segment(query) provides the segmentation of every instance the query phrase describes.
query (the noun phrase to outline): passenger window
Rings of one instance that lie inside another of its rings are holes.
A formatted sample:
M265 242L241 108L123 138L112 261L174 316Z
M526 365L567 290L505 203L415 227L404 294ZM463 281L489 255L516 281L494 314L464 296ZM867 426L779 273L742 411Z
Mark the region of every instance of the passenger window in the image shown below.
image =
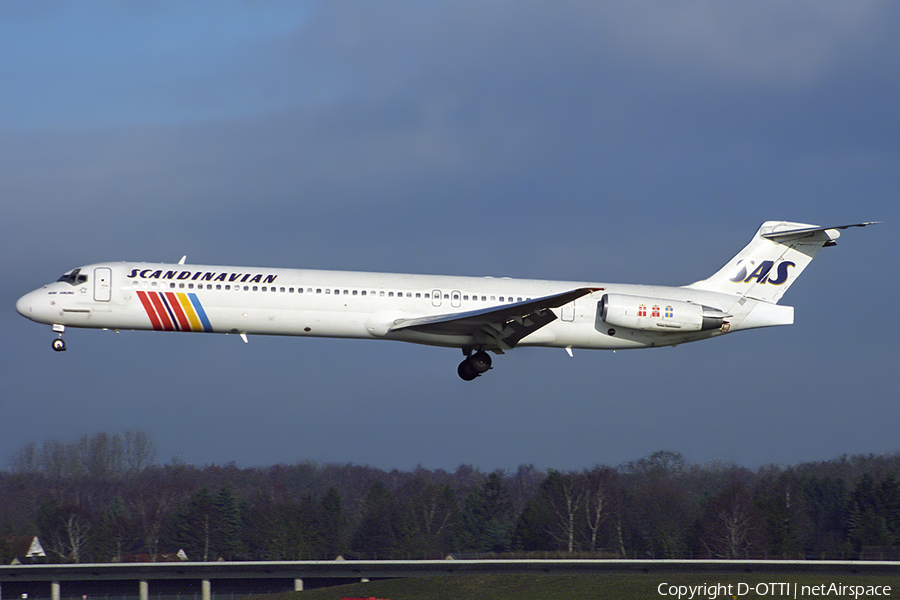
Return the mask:
M388 292L388 297L393 297L394 295L394 293L392 292Z
M363 290L361 293L362 296L366 296L367 294L366 290Z
M352 293L353 296L357 296L358 295L358 291L357 290L353 290Z
M418 299L421 298L421 293L416 293L414 297Z

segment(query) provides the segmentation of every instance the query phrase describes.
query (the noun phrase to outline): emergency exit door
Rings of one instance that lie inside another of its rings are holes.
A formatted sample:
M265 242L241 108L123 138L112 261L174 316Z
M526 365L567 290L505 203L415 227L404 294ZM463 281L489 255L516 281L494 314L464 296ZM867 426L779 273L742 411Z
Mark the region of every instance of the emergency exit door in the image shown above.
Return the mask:
M105 267L95 268L94 277L94 300L101 302L109 302L111 299L111 268Z

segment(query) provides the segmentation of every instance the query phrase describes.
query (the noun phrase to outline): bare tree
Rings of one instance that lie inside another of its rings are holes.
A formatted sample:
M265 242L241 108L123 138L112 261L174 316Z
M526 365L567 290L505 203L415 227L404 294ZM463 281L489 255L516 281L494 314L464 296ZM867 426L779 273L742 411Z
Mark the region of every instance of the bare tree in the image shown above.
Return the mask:
M592 469L584 471L581 477L583 482L584 496L585 519L589 533L588 549L593 552L597 549L600 528L610 515L610 506L614 483L618 476L613 468L598 466Z
M450 486L433 483L423 473L418 473L397 491L408 522L410 542L410 550L416 551L422 555L437 558L449 551L449 527L458 510L455 496Z
M712 556L726 559L747 558L760 547L760 536L763 529L762 518L753 503L752 496L746 478L746 474L736 472L720 493L709 501L701 523L701 543Z
M144 472L137 485L133 487L129 505L137 519L139 528L144 539L145 548L155 562L159 552L160 538L164 527L170 520L181 499L187 496L187 488L178 473L174 473L169 469L158 468Z
M51 497L42 504L38 511L37 523L41 537L45 541L50 551L64 561L80 562L90 538L91 521L87 511L76 504L62 504L57 497Z
M91 524L89 520L77 510L71 510L65 519L64 526L64 530L67 541L67 547L69 551L69 556L73 562L77 563L81 562L83 551L87 545L91 528Z
M16 474L35 473L39 472L38 455L38 446L34 441L25 446L21 451L10 457L9 464L11 472Z
M126 431L124 434L124 443L125 463L128 471L134 473L142 471L155 463L157 458L157 450L155 446L143 432L138 432Z
M573 552L575 548L576 517L584 503L586 494L578 477L570 473L562 473L551 470L542 488L547 500L547 504L551 519L547 526L547 531L551 537L564 546L569 553Z
M72 476L73 466L73 462L67 449L64 444L58 441L48 441L42 443L39 451L38 462L40 472L52 480L58 481Z

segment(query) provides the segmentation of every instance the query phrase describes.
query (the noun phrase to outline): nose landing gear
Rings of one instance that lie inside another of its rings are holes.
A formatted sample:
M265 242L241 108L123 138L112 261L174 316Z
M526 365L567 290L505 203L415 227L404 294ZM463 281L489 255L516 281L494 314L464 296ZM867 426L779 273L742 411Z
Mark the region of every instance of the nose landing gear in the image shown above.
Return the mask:
M52 341L52 346L53 350L59 352L66 350L66 346L65 342L63 338L63 334L65 330L65 326L56 324L53 324L52 328L54 332L58 333L58 338Z
M470 381L474 379L491 368L492 360L490 356L484 350L480 350L473 354L467 351L467 357L458 365L458 374L460 378L466 381Z

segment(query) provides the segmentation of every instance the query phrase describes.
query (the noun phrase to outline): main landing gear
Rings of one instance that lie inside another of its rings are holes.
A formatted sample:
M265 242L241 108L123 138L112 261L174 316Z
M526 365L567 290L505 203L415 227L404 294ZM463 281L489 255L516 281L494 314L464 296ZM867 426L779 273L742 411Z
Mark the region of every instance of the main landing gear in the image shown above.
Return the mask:
M54 332L58 333L58 338L52 341L52 347L54 351L60 352L66 350L66 346L65 342L63 338L63 334L65 330L65 326L61 325L54 324L52 328Z
M464 381L470 381L491 369L492 359L485 351L480 350L472 354L470 350L464 350L466 357L458 366L458 374Z

